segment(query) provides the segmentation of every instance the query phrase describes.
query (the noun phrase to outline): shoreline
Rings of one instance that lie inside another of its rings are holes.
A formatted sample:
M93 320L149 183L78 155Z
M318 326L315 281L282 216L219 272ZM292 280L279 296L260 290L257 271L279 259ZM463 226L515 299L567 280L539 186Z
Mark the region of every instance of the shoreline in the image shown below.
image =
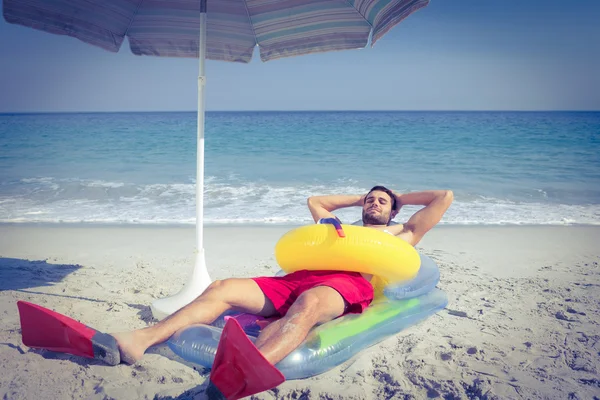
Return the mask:
M0 257L9 255L30 256L36 255L79 262L97 264L99 260L111 255L123 262L132 257L159 257L169 261L174 257L181 260L181 268L176 271L185 275L192 272L196 251L196 231L194 226L90 225L0 225ZM596 243L600 235L600 226L449 226L442 225L434 227L417 245L415 249L428 255L441 251L451 257L468 255L470 260L477 262L482 271L493 275L510 276L527 276L546 259L559 262L581 256L589 257L599 253ZM287 232L300 226L288 225L233 226L229 225L205 226L203 233L203 245L209 273L213 279L223 279L234 276L248 276L258 263L263 264L266 273L279 271L274 255L275 246L280 237ZM227 271L237 271L235 275L228 275ZM244 268L234 268L242 263ZM30 242L33 247L23 245ZM98 252L103 249L106 255Z

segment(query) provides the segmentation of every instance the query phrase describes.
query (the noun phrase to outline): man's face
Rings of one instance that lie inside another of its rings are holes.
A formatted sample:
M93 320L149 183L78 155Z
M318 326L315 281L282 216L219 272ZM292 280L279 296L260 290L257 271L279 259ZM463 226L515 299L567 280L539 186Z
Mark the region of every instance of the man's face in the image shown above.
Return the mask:
M363 224L376 225L387 225L396 212L392 213L392 200L386 192L380 191L372 191L366 198L363 207L362 214Z

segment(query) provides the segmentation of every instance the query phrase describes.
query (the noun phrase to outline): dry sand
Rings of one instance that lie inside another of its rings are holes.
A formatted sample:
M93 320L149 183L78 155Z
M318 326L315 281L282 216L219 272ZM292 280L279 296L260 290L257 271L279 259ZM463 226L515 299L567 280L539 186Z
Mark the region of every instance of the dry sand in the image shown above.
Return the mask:
M304 380L290 381L254 397L260 399L398 399L410 398L479 399L600 399L600 227L439 227L430 232L417 249L435 259L441 270L440 287L449 294L449 306L435 316L364 351L350 361L322 375ZM22 344L16 300L30 301L70 316L101 331L110 332L147 326L153 320L148 306L154 299L176 292L185 281L193 265L194 227L163 227L34 226L0 225L0 364L0 395L4 399L203 399L209 371L168 357L164 347L151 350L136 366L107 366L95 361L69 355L28 348ZM273 253L275 242L289 227L228 227L207 227L206 234L207 261L212 279L272 274L278 270Z

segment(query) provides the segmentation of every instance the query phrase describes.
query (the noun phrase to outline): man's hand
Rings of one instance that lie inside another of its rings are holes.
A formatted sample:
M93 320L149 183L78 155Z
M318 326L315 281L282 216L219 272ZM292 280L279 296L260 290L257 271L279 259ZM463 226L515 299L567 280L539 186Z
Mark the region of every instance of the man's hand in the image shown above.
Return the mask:
M342 238L346 237L341 222L338 218L322 218L316 223L321 224L330 224L334 225L335 228L338 235L338 237L342 237Z

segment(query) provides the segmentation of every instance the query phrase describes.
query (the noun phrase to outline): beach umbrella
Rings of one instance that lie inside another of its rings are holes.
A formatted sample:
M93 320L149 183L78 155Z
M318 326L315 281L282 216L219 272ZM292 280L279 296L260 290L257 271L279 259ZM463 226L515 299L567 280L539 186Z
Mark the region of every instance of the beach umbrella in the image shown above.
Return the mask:
M188 283L175 295L155 301L151 307L155 317L161 319L187 304L203 292L211 282L205 260L203 241L204 136L204 113L205 59L249 63L254 50L258 45L261 61L327 51L365 48L369 42L373 45L393 27L415 11L428 5L429 0L208 0L177 0L3 0L3 16L7 22L26 26L55 34L72 36L82 41L116 53L127 36L133 54L166 57L199 57L197 145L196 212L196 256L195 265Z

